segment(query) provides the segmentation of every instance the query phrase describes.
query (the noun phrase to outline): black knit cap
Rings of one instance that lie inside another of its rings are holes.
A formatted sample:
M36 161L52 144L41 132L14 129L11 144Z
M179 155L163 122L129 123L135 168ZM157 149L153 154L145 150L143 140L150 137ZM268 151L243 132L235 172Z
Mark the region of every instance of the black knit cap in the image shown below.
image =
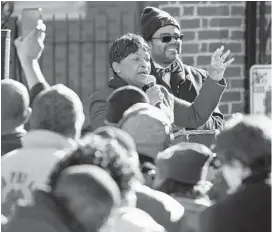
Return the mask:
M147 41L150 40L155 32L162 27L170 25L176 26L180 31L180 27L177 21L168 13L155 7L146 7L143 12L142 16L141 17L141 24L142 34L143 38Z
M147 95L139 88L129 85L127 86L121 87L115 90L108 98L108 107L106 115L106 120L111 123L118 123L122 117L124 112L128 109L133 105L137 103L149 103L149 99Z

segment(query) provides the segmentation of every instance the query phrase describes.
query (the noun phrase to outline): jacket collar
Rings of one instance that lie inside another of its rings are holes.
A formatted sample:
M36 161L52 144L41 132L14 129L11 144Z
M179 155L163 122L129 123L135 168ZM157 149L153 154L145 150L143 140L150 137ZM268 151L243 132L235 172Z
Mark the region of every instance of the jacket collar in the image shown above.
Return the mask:
M22 139L22 146L28 148L32 148L36 147L43 148L54 148L58 149L71 148L76 146L76 142L72 139L71 138L67 138L55 132L47 130L35 130L28 132Z
M151 74L155 75L156 79L157 79L157 83L164 86L170 93L174 93L173 92L170 86L166 84L157 72L156 70L156 66L157 68L160 66L151 59ZM184 67L185 78L180 78L179 84L181 85L185 82L187 81L192 82L191 79L190 74L186 65L184 65L182 61L178 58L172 62L177 62Z
M129 85L128 83L118 76L116 75L115 75L109 80L108 85L108 87L115 89L128 85Z

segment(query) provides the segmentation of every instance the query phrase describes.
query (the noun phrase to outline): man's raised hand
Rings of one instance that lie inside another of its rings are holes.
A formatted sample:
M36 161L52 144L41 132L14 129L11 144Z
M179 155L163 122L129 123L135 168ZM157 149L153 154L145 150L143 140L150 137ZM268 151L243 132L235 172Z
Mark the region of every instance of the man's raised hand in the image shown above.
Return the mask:
M220 81L223 77L224 73L226 69L234 60L234 58L231 59L225 62L226 58L230 55L230 51L229 49L226 53L222 54L224 49L224 46L222 46L216 50L213 54L211 58L211 63L208 71L211 77L214 81Z

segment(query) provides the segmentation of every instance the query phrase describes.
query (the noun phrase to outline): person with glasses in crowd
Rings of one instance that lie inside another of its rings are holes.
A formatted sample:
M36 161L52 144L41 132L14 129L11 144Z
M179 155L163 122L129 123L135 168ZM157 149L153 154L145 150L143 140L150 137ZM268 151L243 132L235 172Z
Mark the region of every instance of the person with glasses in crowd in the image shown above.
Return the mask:
M211 72L197 98L192 103L179 99L171 94L164 86L156 85L156 78L150 75L151 69L150 54L150 50L148 45L141 36L130 33L122 36L115 40L110 49L109 56L109 64L112 69L114 75L109 81L107 86L93 94L90 99L90 121L92 130L105 125L105 120L109 106L108 98L114 90L124 86L131 85L144 90L148 96L151 104L158 107L165 112L170 119L170 121L180 127L187 128L196 128L205 124L218 104L225 89L226 85L223 75L226 68L234 59L224 62L227 57L228 53L222 55L223 49L217 49L212 56ZM127 99L123 99L119 104L124 104ZM150 83L154 83L152 87L146 88Z
M141 22L142 36L147 42L151 50L151 75L155 76L157 80L157 84L163 85L166 89L176 97L190 102L194 102L208 76L213 76L217 69L210 69L209 72L184 64L180 58L183 37L179 23L169 13L154 7L146 7L143 12L141 18ZM224 123L224 117L217 107L213 112L209 119L200 129L208 130L221 128ZM225 58L231 53L228 50L223 57ZM223 79L218 83L223 85ZM224 47L220 47L220 51L223 51Z

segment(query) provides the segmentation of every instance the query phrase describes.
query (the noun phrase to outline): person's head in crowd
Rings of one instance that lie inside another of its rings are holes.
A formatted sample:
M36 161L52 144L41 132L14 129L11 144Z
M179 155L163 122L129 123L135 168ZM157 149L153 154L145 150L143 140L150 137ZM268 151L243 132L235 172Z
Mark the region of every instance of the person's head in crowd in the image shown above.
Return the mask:
M176 19L174 18L168 13L155 7L149 7L144 8L141 18L141 28L143 37L147 42L151 50L151 56L154 61L159 64L169 64L173 62L178 56L181 52L182 41L183 35L181 32L180 26Z
M148 160L145 159L146 157L141 156L141 164L140 162L139 155L137 151L136 145L134 140L129 133L117 127L105 126L106 127L101 127L94 131L94 133L98 134L105 138L117 140L120 145L128 151L128 153L127 153L132 164L137 166L137 168L141 167L140 168L145 180L145 185L151 186L152 180L152 175L154 168L155 170L155 165Z
M82 128L85 118L83 110L83 106L81 101L77 94L72 90L62 84L58 84L47 89L42 91L34 100L32 106L32 114L30 118L30 129L38 129L49 130L60 134L66 137L76 139L80 137Z
M137 103L150 103L149 99L145 92L138 88L133 86L124 86L119 88L112 92L108 99L108 106L106 116L106 123L109 124L116 124L119 122L123 115L123 113L133 105Z
M259 115L248 115L242 117L230 119L226 124L224 128L217 137L214 150L217 154L222 164L222 172L230 188L230 192L234 192L242 184L244 180L251 176L259 175L265 177L271 172L271 150L272 128L272 122L268 117Z
M156 172L153 187L159 190L168 194L187 198L194 199L205 197L207 193L211 186L211 183L207 179L208 172L210 164L214 157L214 155L212 151L204 145L196 143L180 143L169 148L159 153L155 161L156 165Z
M9 79L1 80L1 131L2 135L5 134L9 134L16 131L17 128L22 126L28 119L31 113L31 109L29 106L30 101L28 92L26 87L21 83L17 81Z
M138 169L140 165L139 160L139 158L135 142L129 133L119 128L111 126L105 126L97 129L92 133L94 133L99 135L106 139L112 139L117 141L127 152L126 154L127 154L129 161L131 161L131 165L136 166Z
M128 84L133 85L140 88L146 84L146 80L150 74L151 68L150 59L149 48L147 44L141 36L135 34L129 33L122 36L115 40L110 49L109 56L109 64L114 74L124 80Z
M63 208L83 229L83 231L97 231L108 219L113 209L120 205L120 191L116 183L108 173L100 167L93 165L74 165L76 166L69 167L63 170L60 174L56 183L50 190L50 192L60 204Z
M149 104L143 103L137 103L128 109L124 114L122 118L119 123L119 127L130 134L135 141L141 164L142 163L148 161L152 162L156 157L158 153L166 148L171 144L173 137L171 125L170 121L163 111Z
M65 155L65 157L57 163L49 178L49 187L54 188L61 174L64 169L70 166L78 165L87 164L95 165L100 167L108 172L116 182L120 190L122 199L122 205L132 205L136 204L135 193L133 189L133 184L137 182L142 182L143 179L139 170L137 170L137 167L131 165L131 162L128 158L127 151L123 148L119 144L116 140L110 139L106 139L98 135L90 133L86 135L78 142L79 144L77 149Z

